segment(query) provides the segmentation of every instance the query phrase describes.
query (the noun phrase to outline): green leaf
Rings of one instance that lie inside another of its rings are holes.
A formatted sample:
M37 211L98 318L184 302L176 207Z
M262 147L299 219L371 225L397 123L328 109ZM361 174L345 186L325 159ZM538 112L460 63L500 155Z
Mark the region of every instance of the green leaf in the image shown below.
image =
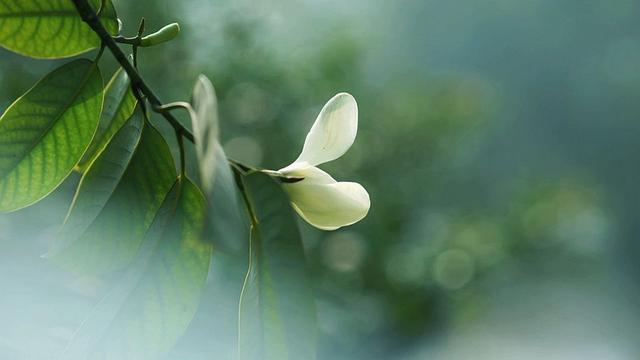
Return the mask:
M233 175L225 153L218 139L218 123L217 102L213 86L207 77L200 75L194 88L192 102L193 111L192 118L196 151L200 176L204 192L208 202L208 214L205 229L206 238L222 251L228 251L237 253L246 248L246 231L247 223L243 218L238 200L238 196Z
M213 242L220 250L232 253L239 253L247 250L247 236L248 222L241 212L234 176L229 165L226 155L220 144L216 143L213 147L213 151L215 154L214 161L216 165L216 171L215 180L210 191L206 192L208 201L207 216L205 224L205 233L208 235L206 239Z
M144 236L164 198L177 176L174 162L167 144L158 131L148 124L144 126L140 141L132 157L129 153L135 145L135 129L139 123L139 110L136 114L116 135L110 144L92 164L83 176L70 212L59 236L59 241L47 255L63 267L76 272L95 274L100 274L123 268L133 260ZM128 166L122 175L121 169L128 161Z
M97 128L103 101L103 84L99 69L95 63L87 60L75 60L51 72L24 95L10 106L0 119L0 212L14 211L32 204L43 198L56 188L69 174L85 152Z
M179 181L168 194L144 239L139 253L135 261L118 283L98 305L77 331L65 354L67 359L108 359L131 360L157 359L173 347L179 337L183 334L198 308L209 267L212 251L211 245L200 241L199 234L205 210L205 201L199 189L187 179Z
M266 359L270 360L305 359L316 359L316 317L310 276L302 246L301 238L290 202L280 185L267 175L260 173L254 173L245 177L245 183L255 218L251 233L250 256L250 264L240 300L239 335L239 354L241 360Z
M192 359L229 359L237 360L238 311L239 307L238 301L247 269L248 259L246 254L233 254L214 251L206 287L202 295L204 299L187 331L173 350L165 359L191 359L188 355L203 354Z
M105 90L105 97L103 109L96 134L89 148L78 166L79 171L84 172L88 166L106 146L115 134L132 115L137 104L137 100L131 88L131 82L129 76L121 67L113 76Z
M82 21L72 1L68 0L1 0L0 5L0 46L20 54L37 58L60 58L73 56L100 46L100 39L87 24ZM116 35L118 31L117 16L111 0L107 0L101 15L101 21L110 34ZM101 0L89 0L90 4L97 10L100 6Z
M120 182L131 160L140 140L144 124L143 110L138 110L116 134L109 146L87 172L82 177L63 227L59 236L60 240L48 255L52 256L68 247L82 235L96 219L104 209Z

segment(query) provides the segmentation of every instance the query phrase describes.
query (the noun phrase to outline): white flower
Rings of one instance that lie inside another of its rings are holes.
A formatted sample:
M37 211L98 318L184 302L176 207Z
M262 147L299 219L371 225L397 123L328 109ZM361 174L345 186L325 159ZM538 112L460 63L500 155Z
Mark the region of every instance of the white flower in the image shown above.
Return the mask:
M356 137L358 121L358 109L355 99L349 93L339 93L329 100L321 111L306 138L301 155L292 163L276 172L286 177L303 178L296 182L285 182L284 186L289 194L293 207L302 218L315 227L325 230L334 230L344 226L354 224L366 216L370 207L370 199L368 193L360 184L353 182L338 182L325 172L316 166L336 159L343 155L352 145Z

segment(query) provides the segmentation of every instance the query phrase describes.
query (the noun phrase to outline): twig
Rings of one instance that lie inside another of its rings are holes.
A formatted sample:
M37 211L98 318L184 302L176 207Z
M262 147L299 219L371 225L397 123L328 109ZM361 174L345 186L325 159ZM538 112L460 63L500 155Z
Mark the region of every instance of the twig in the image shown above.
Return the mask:
M98 16L86 0L72 0L77 10L83 21L87 23L100 38L105 46L108 48L116 60L124 69L131 79L132 86L140 90L145 96L154 108L161 108L163 103L153 91L149 87L135 68L128 60L124 52L120 49L118 45L99 20ZM169 112L161 112L161 115L172 125L176 132L191 142L194 143L194 135L186 128Z

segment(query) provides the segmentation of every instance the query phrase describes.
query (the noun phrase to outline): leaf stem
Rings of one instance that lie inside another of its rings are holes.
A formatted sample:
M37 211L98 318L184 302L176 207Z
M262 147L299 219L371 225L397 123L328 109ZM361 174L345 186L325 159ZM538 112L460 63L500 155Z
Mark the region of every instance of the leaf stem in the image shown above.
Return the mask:
M185 153L184 142L184 138L176 129L176 136L179 148L180 160L180 177L185 179L186 175L186 166Z
M106 46L102 41L98 52L94 60L96 63L99 61L103 54Z
M132 86L140 90L145 96L154 108L162 107L163 103L153 91L149 87L133 65L129 61L124 53L100 21L96 13L86 0L72 0L82 20L87 23L100 38L105 45L110 51L116 60L124 69L131 79ZM192 133L186 128L169 112L162 112L161 114L171 125L178 134L193 143L195 138Z
M241 169L239 169L232 161L232 167L234 174L234 178L238 189L242 196L242 198L246 208L251 222L252 228L258 225L258 220L252 204L249 198L244 182L243 178L245 175Z
M175 102L169 103L156 107L153 108L154 111L160 113L166 112L178 109L182 109L187 111L191 117L193 114L193 109L191 105L191 104L182 101L179 101Z
M137 41L137 43L132 45L133 59L133 65L136 70L138 69L138 48L143 34L145 29L145 18L143 17L140 22L138 30L136 37Z
M97 17L100 17L105 7L106 1L107 0L101 0L100 6L97 11L96 14Z

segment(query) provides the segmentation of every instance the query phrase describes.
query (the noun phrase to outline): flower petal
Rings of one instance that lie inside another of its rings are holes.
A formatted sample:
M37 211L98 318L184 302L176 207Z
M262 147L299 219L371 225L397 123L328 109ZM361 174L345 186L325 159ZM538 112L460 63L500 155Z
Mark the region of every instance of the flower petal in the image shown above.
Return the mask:
M285 183L284 187L289 194L294 208L302 218L315 227L325 230L334 230L357 222L366 216L370 207L370 199L368 193L360 184L352 182L338 182L325 172L315 167L297 170L292 176L303 176L304 180L293 183Z
M356 101L349 93L339 93L329 100L322 109L306 138L302 152L294 163L303 163L307 166L315 166L338 158L344 154L352 145L356 137L358 122L358 110Z

